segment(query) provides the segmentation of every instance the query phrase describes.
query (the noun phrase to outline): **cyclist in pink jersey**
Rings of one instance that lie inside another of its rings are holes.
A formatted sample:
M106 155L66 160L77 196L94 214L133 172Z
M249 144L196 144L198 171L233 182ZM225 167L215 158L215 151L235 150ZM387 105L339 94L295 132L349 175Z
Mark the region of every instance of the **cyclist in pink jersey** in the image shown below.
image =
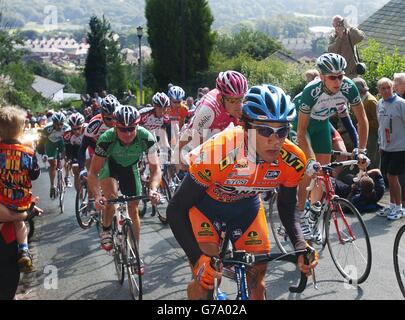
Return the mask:
M244 75L236 71L220 72L216 80L216 88L212 90L202 97L198 104L194 115L186 129L181 134L179 148L181 155L183 155L190 151L205 141L213 135L225 129L230 126L236 126L242 114L242 101L248 89L247 81ZM191 137L196 134L201 138L197 139L191 142ZM180 156L180 161L184 163L182 156Z

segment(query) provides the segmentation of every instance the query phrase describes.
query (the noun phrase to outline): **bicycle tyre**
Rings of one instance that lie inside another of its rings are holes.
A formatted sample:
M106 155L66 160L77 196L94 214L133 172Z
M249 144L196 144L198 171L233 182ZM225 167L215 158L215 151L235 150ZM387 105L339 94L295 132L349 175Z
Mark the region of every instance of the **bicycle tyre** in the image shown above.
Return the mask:
M370 240L366 226L358 211L351 202L343 198L337 197L333 199L326 218L326 235L328 247L333 261L336 267L343 277L347 280L349 284L361 284L367 279L370 273L372 261L372 254ZM358 265L350 264L349 258L352 254L346 254L345 259L340 259L338 255L342 249L347 252L351 249L357 250L364 249L366 250L366 255L362 254L359 256L366 264L364 268L359 268ZM338 225L345 228L345 230L341 229L339 234L332 226L335 226L332 218L332 211L336 216ZM352 241L350 235L347 230L342 217L347 221L356 239ZM343 245L338 238L338 234L345 236ZM363 232L363 238L360 237L360 231ZM354 271L355 275L351 276L352 271ZM334 240L339 246L335 246ZM350 223L352 219L353 218L354 222ZM355 245L349 245L355 243ZM340 263L344 261L346 263Z
M288 237L279 217L277 207L276 209L277 197L277 192L274 192L271 196L268 203L269 203L268 216L267 214L268 223L270 227L272 234L277 246L282 253L286 253L295 250L291 243Z
M158 190L161 196L161 202L163 203L156 205L158 206L152 206L152 216L153 216L157 213L158 217L162 224L166 225L167 223L166 210L168 203L171 198L171 192L166 178L162 176L162 180Z
M57 176L57 184L59 203L60 213L62 214L64 211L64 192L63 181L62 172L59 170L58 169Z
M75 208L75 213L77 221L80 227L85 230L90 228L93 222L93 218L89 216L88 215L87 210L88 196L88 192L87 187L85 183L81 183L79 191L76 193ZM87 221L83 219L84 215L89 219Z
M115 215L113 218L112 224L113 246L113 253L114 263L116 271L119 284L122 285L124 281L125 275L124 255L123 244L123 240L124 238L121 232L120 234L117 225L117 219Z
M134 300L142 300L142 294L143 296L142 287L142 276L140 272L137 272L137 266L140 266L140 257L132 222L131 220L126 220L124 223L124 233L125 255L125 263L127 267L127 273L129 290L131 295Z
M399 263L400 261L404 261L405 259L405 236L403 236L405 232L405 225L403 225L399 230L395 238L394 244L393 253L394 268L396 277L398 284L403 296L404 296L405 299L405 264L404 267L400 268ZM403 246L401 250L403 256L402 259L399 255L401 238L404 241Z

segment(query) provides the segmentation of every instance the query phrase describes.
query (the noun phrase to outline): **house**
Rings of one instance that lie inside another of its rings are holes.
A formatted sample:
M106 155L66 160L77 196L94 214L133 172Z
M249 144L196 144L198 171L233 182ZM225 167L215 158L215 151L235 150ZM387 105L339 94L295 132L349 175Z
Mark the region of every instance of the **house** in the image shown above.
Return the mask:
M62 101L64 98L63 90L65 86L65 85L56 82L40 76L35 75L34 77L34 81L32 85L32 89L37 92L40 93L43 98L58 102Z
M403 55L405 54L405 0L391 0L359 25L359 29L365 32L367 38L373 38L390 52L393 52L394 48L398 48L399 53Z

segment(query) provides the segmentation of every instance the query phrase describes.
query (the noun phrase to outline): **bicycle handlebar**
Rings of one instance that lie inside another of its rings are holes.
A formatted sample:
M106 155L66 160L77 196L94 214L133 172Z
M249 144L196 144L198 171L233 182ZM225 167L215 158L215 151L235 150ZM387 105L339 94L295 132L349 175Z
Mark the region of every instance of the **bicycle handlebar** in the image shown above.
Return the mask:
M340 167L344 167L358 165L358 160L346 160L348 161L334 162L330 163L326 165L321 166L320 169L324 172L330 171L336 168ZM315 175L311 180L310 185L305 190L309 192L313 190L316 184L317 179L317 175ZM352 178L354 182L358 182L363 175L364 175L364 171L363 170L359 170L359 172L356 177Z
M131 201L136 201L141 200L148 199L148 196L144 195L140 195L142 196L119 196L119 197L115 199L111 199L107 200L107 203L110 204L123 203Z

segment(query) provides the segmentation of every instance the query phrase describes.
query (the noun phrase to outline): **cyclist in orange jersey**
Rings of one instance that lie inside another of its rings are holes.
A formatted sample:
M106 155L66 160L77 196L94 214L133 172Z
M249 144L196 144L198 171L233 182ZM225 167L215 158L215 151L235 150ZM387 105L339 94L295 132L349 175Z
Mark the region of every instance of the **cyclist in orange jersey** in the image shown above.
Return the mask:
M306 159L302 150L286 139L290 129L290 122L296 115L295 108L281 88L270 85L253 86L247 93L242 110L242 126L226 129L189 153L189 173L168 205L167 212L168 221L177 240L185 252L192 266L193 278L187 289L189 299L204 299L213 288L215 278L221 279L221 274L213 269L210 263L211 257L219 255L219 230L223 222L227 223L228 232L232 233L231 240L236 249L254 253L268 253L270 249L269 238L264 209L259 194L279 186L278 205L280 217L293 244L298 251L307 247L300 226L300 220L295 210L297 186L305 171ZM264 280L266 269L266 264L254 267L254 272L248 274L248 288L252 299L265 299L265 287ZM299 256L298 261L299 268L308 275L317 263L315 256L309 265L305 265L303 256Z

